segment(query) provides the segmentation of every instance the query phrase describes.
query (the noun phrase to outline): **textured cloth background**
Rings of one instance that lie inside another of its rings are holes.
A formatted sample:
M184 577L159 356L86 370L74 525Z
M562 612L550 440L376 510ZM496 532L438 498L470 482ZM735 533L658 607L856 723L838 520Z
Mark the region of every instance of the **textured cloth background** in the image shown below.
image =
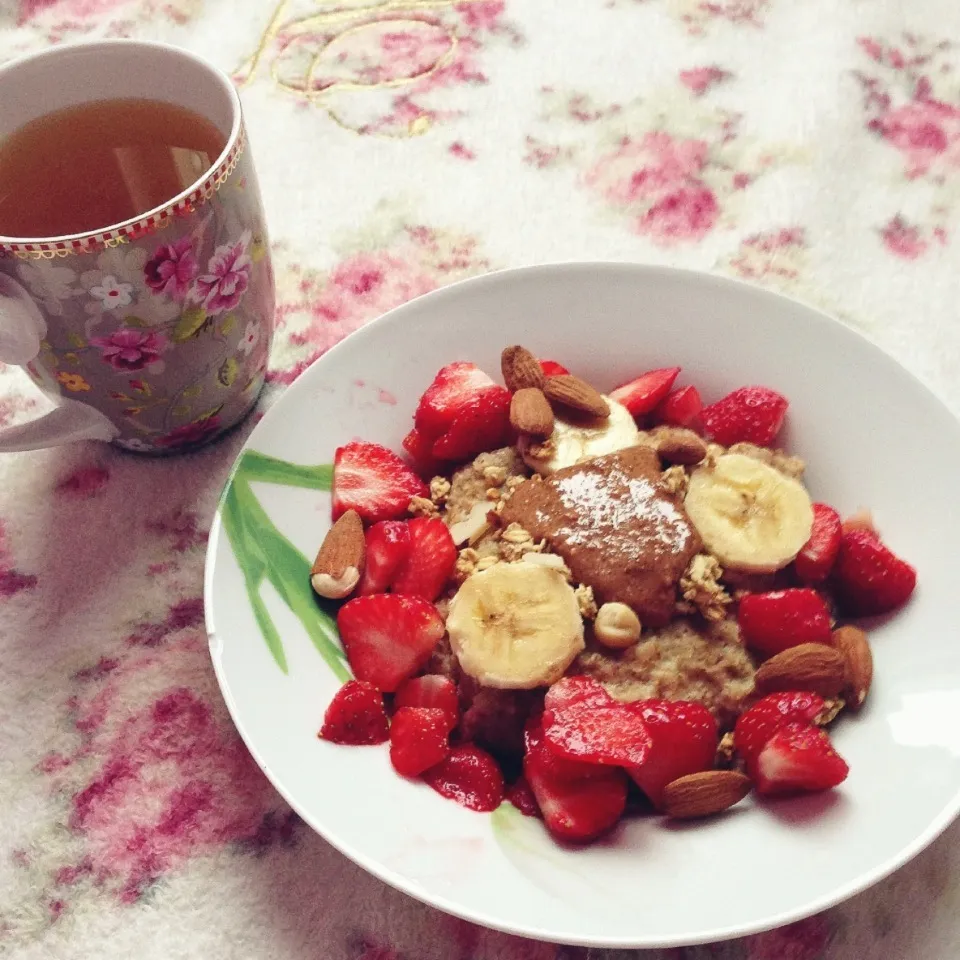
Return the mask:
M232 0L0 0L0 59L74 39L123 35L171 41L205 54L237 76L271 225L279 287L278 332L265 406L312 360L353 329L407 298L490 268L564 259L615 259L676 264L744 278L818 305L872 336L960 413L957 257L960 249L960 8L954 0L575 0L368 0ZM960 831L955 827L897 875L838 909L780 931L715 946L625 954L537 944L485 931L428 909L366 876L298 821L251 763L233 730L213 679L202 624L202 563L215 499L243 436L233 436L205 452L167 461L143 461L94 444L0 458L0 953L22 960L241 958L245 960L577 960L630 956L643 960L951 960L960 944ZM16 423L42 405L19 370L0 368L0 424Z

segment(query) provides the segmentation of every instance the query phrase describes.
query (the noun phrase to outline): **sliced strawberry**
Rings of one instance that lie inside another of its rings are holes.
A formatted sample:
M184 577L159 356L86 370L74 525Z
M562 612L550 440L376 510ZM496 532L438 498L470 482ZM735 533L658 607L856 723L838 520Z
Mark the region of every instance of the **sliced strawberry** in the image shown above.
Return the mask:
M374 685L362 681L350 680L341 687L326 710L319 737L334 743L348 745L367 745L384 743L388 738L389 723L385 712L382 694Z
M415 427L424 436L435 439L448 430L470 401L483 391L494 385L494 381L472 362L453 362L442 368L421 397L415 415Z
M575 705L583 704L597 706L611 703L612 699L603 686L593 678L582 675L576 675L563 678L552 685L547 691L544 702L544 711L556 711Z
M332 496L333 515L334 521L348 509L353 509L367 522L395 519L406 514L411 498L415 496L427 496L429 491L423 482L400 457L381 445L356 441L337 449L335 454Z
M420 432L417 428L413 428L404 438L401 445L409 457L416 472L422 477L427 479L444 472L444 464L433 456L433 446L435 439Z
M505 798L525 816L543 818L535 796L525 777L522 773L519 778L507 789Z
M770 738L757 756L756 765L756 788L759 795L778 796L826 790L844 781L849 773L848 765L834 749L828 735L820 728L800 722L792 722L783 726Z
M820 583L829 576L839 552L842 532L842 524L840 516L831 506L816 502L813 506L813 524L810 538L795 560L795 568L798 578L807 583Z
M748 775L756 779L756 760L760 752L776 731L790 722L799 722L812 725L825 706L823 698L816 693L801 691L773 693L759 700L738 717L734 730L734 741L737 752L746 764Z
M802 643L816 643L829 644L831 639L831 620L829 610L822 596L813 588L790 588L770 592L749 594L740 601L738 612L738 622L744 642L753 650L767 658Z
M866 529L854 529L843 533L833 573L839 600L844 611L856 616L878 615L889 612L905 604L916 587L916 569L885 546L876 534Z
M721 445L728 446L741 442L746 442L761 446L769 446L774 441L782 426L788 407L787 399L771 389L760 386L746 386L734 391L715 403L703 408L701 416L708 436Z
M413 678L402 684L396 692L395 703L397 707L411 707L439 709L446 714L449 728L453 729L459 720L459 705L457 687L450 678L436 673Z
M394 576L392 587L394 592L417 596L433 601L441 593L449 578L457 561L458 552L447 526L440 518L417 517L408 522L410 546L407 558Z
M655 805L660 805L663 788L678 777L713 768L718 742L717 724L710 712L700 704L687 701L671 701L659 699L652 699L629 704L643 720L650 736L650 748L643 762L627 772Z
M384 692L394 692L402 682L422 668L445 632L444 622L434 606L423 598L394 594L381 594L352 599L340 608L337 619L338 628L347 658L357 679L369 682Z
M364 571L357 589L357 595L362 596L385 592L390 588L397 573L409 555L411 541L409 523L404 521L381 521L371 526L367 531L365 537L366 542Z
M533 793L548 829L553 835L562 840L584 842L595 838L610 829L621 817L625 809L627 796L627 778L622 770L614 767L602 767L560 757L546 746L538 722L528 725L526 739L527 747L524 759L524 775Z
M400 707L394 714L390 730L390 760L395 770L403 776L416 777L442 761L449 752L448 736L449 732L448 717L443 710L418 707Z
M442 796L455 800L469 809L481 812L490 812L501 804L504 794L503 776L497 763L490 754L471 744L451 748L447 757L424 774L424 780Z
M611 391L610 397L626 407L635 418L650 413L665 399L680 371L680 366L651 370Z
M544 742L549 749L563 757L593 764L632 767L640 765L646 760L650 747L650 737L643 719L630 705L611 700L603 705L587 700L557 709L545 709L543 715Z
M541 359L539 362L545 376L550 376L569 375L570 371L562 365L555 361L547 359L545 360Z
M463 405L447 430L435 441L432 452L436 458L447 461L463 461L481 453L502 447L507 441L509 428L509 412L511 395L504 387L492 386L476 395Z
M669 393L652 414L656 423L667 425L682 427L694 430L698 432L702 429L702 422L701 413L703 409L703 403L697 388L691 385L677 389Z

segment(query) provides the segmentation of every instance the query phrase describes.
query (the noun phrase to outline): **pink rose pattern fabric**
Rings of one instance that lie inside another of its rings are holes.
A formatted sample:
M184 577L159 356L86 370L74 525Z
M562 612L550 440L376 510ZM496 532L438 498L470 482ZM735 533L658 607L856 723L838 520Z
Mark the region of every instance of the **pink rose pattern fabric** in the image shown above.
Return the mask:
M468 0L400 9L292 0L242 6L223 0L16 0L0 14L0 60L72 39L133 36L171 40L207 52L240 84L271 221L278 298L277 331L263 410L319 355L382 312L442 285L498 267L553 259L628 259L712 270L804 299L867 332L959 408L956 251L960 186L960 14L945 0L914 8L887 0L837 10L828 0L599 0L573 5ZM0 458L0 720L4 732L0 784L0 954L17 958L232 956L302 960L759 960L946 959L960 936L960 832L957 827L878 887L826 913L753 937L684 949L618 952L555 946L495 933L428 909L365 875L306 828L272 789L242 746L215 686L203 630L202 575L207 534L222 481L256 414L241 431L191 456L146 462L94 445ZM250 237L228 231L231 241L201 263L190 240L158 244L139 275L121 281L158 299L226 317L244 292L253 255ZM147 324L90 342L125 390L143 391L151 369L164 362L165 336ZM42 406L20 371L0 365L0 428L36 414ZM170 447L193 444L218 429L216 413L165 438Z

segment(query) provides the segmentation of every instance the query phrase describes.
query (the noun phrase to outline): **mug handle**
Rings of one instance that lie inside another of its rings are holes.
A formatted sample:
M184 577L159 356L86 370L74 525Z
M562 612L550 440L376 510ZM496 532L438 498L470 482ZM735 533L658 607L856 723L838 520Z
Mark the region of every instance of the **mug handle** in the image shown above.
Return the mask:
M47 388L57 396L57 407L33 421L0 430L0 453L32 450L59 445L79 440L112 440L119 432L109 419L92 406L59 395L59 385L51 378ZM11 278L0 273L0 362L23 366L36 358L40 351L41 341L46 331L46 325L41 314L22 286Z

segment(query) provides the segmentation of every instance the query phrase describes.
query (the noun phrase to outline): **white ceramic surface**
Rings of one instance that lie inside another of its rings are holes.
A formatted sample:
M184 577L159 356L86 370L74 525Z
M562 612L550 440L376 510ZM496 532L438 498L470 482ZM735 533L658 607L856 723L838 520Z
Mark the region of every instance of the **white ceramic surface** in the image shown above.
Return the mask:
M960 478L960 425L932 394L879 349L844 326L796 302L729 280L662 268L611 264L573 264L504 272L461 283L406 304L348 338L306 371L252 432L247 448L301 464L329 463L336 446L356 436L400 448L418 397L440 365L469 358L496 375L501 346L519 341L606 389L650 367L680 364L682 383L696 383L708 402L742 383L763 383L780 390L792 400L786 442L809 462L808 483L814 495L847 513L869 505L889 544L919 568L919 587L910 607L872 632L877 679L866 710L835 728L836 745L852 766L848 781L835 793L765 805L749 801L720 821L677 827L652 818L628 822L600 843L581 849L562 849L547 836L540 822L502 810L491 816L472 813L391 772L385 748L342 748L316 739L323 711L339 685L300 625L269 586L260 591L284 641L289 670L284 675L272 658L254 620L239 569L218 517L210 538L206 583L207 623L216 673L237 728L269 778L304 819L345 854L385 881L443 910L517 934L568 943L641 947L712 941L776 926L816 912L869 886L916 854L945 828L960 807L960 648L956 636L954 559L960 535L955 489ZM329 524L329 495L260 483L254 489L271 520L303 553L312 556Z

